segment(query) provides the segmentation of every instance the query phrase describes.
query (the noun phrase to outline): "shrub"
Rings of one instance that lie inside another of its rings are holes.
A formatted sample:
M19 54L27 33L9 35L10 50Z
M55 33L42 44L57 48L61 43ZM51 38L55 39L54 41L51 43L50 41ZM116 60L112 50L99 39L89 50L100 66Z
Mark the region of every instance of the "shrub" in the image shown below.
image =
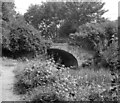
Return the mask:
M55 68L52 69L52 67L54 67L55 65L50 62L45 63L41 61L36 61L37 60L33 61L28 61L31 63L27 63L27 66L25 63L25 67L24 65L22 71L18 72L16 72L16 77L18 82L16 82L16 86L17 86L17 84L21 83L27 85L24 87L28 87L26 89L36 88L34 87L42 86L50 84L54 81L50 76L52 75L54 70L57 71L57 69ZM20 91L20 88L22 92L23 86L22 88L16 87L19 88ZM18 69L20 68L19 66ZM52 66L50 65L52 64Z
M98 23L88 23L80 26L79 28L79 32L74 34L71 34L72 38L75 39L76 43L76 45L78 45L84 49L86 49L90 51L91 50L95 52L94 59L94 64L98 67L102 67L109 68L110 61L114 61L113 59L117 58L117 54L118 56L116 49L118 48L118 44L116 43L118 43L117 30L117 23L112 21L104 21L106 22ZM116 57L114 58L113 56L115 53Z
M22 84L23 83L28 86L21 87L18 86L17 88L22 91L23 88L26 88L26 93L22 93L25 94L26 94L25 100L38 101L36 100L49 101L90 101L90 100L97 101L102 100L102 98L101 94L105 91L109 91L110 87L110 84L111 76L109 71L102 70L96 71L91 70L87 69L75 70L71 70L70 68L60 67L62 68L58 70L54 62L49 61L45 62L37 61L30 61L27 66L24 66L24 68L21 72L16 75L17 81Z
M16 56L27 53L32 53L30 52L34 53L32 55L40 54L44 54L46 50L50 45L50 42L44 40L41 36L39 32L30 25L27 24L24 20L24 18L20 17L19 16L16 20L11 22L4 25L8 26L2 29L4 29L3 33L3 37L2 48L4 53L4 50L7 50L14 54L14 56Z

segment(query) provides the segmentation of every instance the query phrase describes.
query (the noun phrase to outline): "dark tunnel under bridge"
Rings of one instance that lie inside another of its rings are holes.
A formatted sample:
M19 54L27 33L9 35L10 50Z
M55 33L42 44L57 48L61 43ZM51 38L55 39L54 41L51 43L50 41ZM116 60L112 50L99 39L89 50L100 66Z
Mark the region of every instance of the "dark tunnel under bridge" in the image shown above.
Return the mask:
M53 48L49 48L51 49L47 49L47 53L48 57L52 58L51 57L54 59L55 63L59 63L63 65L65 65L65 67L71 67L69 68L74 69L78 68L78 62L76 58L70 53L64 50Z

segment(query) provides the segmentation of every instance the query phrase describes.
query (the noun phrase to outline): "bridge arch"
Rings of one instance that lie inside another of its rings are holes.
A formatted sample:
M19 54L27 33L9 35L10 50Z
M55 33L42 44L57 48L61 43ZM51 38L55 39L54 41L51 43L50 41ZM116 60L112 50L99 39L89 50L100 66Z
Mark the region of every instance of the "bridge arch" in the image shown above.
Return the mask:
M54 59L56 63L60 63L61 64L66 66L64 67L69 67L73 69L79 68L78 67L78 63L77 59L73 56L74 55L64 50L56 48L50 48L48 49L47 50L47 55L54 58Z

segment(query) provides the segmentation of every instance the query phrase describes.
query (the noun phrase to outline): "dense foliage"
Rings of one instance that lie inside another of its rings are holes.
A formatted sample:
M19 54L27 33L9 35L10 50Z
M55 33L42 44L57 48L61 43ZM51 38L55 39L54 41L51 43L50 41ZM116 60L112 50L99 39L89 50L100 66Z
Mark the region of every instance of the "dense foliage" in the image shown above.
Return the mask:
M71 38L75 41L76 45L78 45L85 49L92 50L95 52L95 55L94 55L96 62L102 63L106 63L107 64L106 66L115 58L117 63L118 55L118 29L117 22L105 21L107 22L97 23L88 23L83 25L79 27L79 32L74 34L71 34ZM95 58L99 58L99 60L97 59ZM113 56L114 54L114 58Z
M12 53L14 57L17 56L21 56L22 54L32 52L33 54L31 55L41 54L45 53L45 52L47 48L48 47L49 47L50 42L44 40L41 36L39 31L38 31L32 26L28 24L27 24L22 15L18 14L15 13L14 16L11 12L13 12L14 10L14 8L8 8L10 7L9 4L5 3L5 6L3 3L3 10L2 27L2 45L3 55L6 55L11 52L11 55ZM6 16L6 15L10 15L11 16ZM11 11L9 12L7 11ZM11 4L12 6L12 3Z
M101 16L107 11L103 10L104 3L100 2L54 2L46 2L41 5L31 5L28 10L23 16L15 12L15 8L14 3L2 3L2 17L0 12L0 18L2 22L2 25L0 25L0 28L2 28L2 37L0 38L0 42L2 45L3 57L4 55L8 56L12 55L14 59L15 58L24 56L30 53L28 57L32 56L37 58L37 55L46 53L46 49L50 47L51 43L47 41L53 39L58 41L59 37L63 37L60 42L69 41L70 44L75 44L74 49L72 53L74 52L78 53L76 57L79 55L79 64L83 62L81 59L86 59L85 55L84 51L88 52L92 51L90 60L92 63L85 68L81 65L79 65L79 70L71 70L70 68L60 67L58 71L57 66L54 62L48 61L33 60L26 62L18 67L16 73L16 81L14 90L19 94L24 94L24 99L30 101L28 100L37 101L37 100L44 101L72 101L106 101L119 100L118 95L111 94L111 80L114 86L118 87L119 85L115 80L112 75L118 77L119 73L118 67L120 66L120 62L118 58L119 54L118 40L119 28L117 24L120 20L116 21L109 21ZM78 49L85 49L81 52L76 52L76 46L81 47ZM42 36L47 37L48 40L44 40ZM39 56L38 59L43 58ZM117 73L113 73L117 71Z
M62 68L58 70L56 67L57 65L53 64L55 63L50 61L44 62L43 62L36 60L38 61L32 61L30 62L22 68L20 67L17 68L22 69L21 73L17 71L16 76L17 80L18 80L15 85L15 89L18 94L25 94L24 97L25 100L38 101L47 101L45 102L56 101L109 101L113 100L110 93L109 94L110 86L110 81L112 77L108 71L103 70L95 71L87 69L88 70L83 69L75 71L76 70L71 70L68 68L60 67Z
M106 11L103 9L104 3L100 2L46 2L39 5L31 5L28 10L24 15L25 19L28 23L32 25L39 30L40 30L43 36L54 39L54 38L59 36L62 37L68 37L70 33L74 33L77 29L80 26L78 25L84 24L88 22L95 21L99 22L105 19L102 16Z

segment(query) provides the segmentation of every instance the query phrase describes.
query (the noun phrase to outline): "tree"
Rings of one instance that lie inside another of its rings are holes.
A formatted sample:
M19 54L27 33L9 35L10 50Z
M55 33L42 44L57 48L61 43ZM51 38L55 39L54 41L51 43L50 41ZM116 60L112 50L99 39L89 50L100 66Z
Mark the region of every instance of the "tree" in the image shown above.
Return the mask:
M9 23L15 20L15 17L16 13L14 9L15 9L15 7L14 3L10 2L1 2L1 18L0 16L1 23L0 27L2 32L1 37L1 45L3 49L3 43L4 41L4 46L7 47L8 47L8 41L9 27Z
M79 26L79 28L77 33L73 34L73 39L75 36L76 40L76 41L80 42L76 39L81 38L85 38L89 41L90 40L92 44L90 45L94 45L94 49L97 50L101 51L105 50L109 45L110 47L110 45L114 39L118 39L118 29L117 22L113 21L109 21L107 20L106 22L98 23L89 23Z
M65 37L67 36L67 38L69 34L75 32L79 26L80 25L84 24L88 22L95 21L100 22L100 20L103 20L102 16L106 11L102 9L104 5L104 3L100 2L45 2L47 3L42 3L42 5L31 5L28 10L24 15L26 21L42 32L42 36L43 35L47 37L55 37L59 35Z
M39 31L34 28L34 27L30 25L25 21L23 16L19 14L14 14L15 12L14 13L14 8L12 8L13 6L11 8L11 5L4 4L3 9L3 13L4 15L2 19L2 50L4 54L4 55L8 56L10 56L6 54L11 53L11 55L15 57L16 55L17 57L25 54L26 53L28 54L32 52L32 55L35 56L38 54L42 54L45 53L46 50L48 46L49 42L45 41L41 36Z
M14 20L16 14L15 7L14 3L12 2L2 2L2 20L7 21L5 22L9 22L13 20Z
M79 27L79 32L72 35L72 39L73 38L75 42L77 42L76 44L83 47L83 49L91 50L95 52L94 58L94 62L97 64L99 63L100 65L104 65L104 67L107 67L111 65L111 61L113 64L117 64L118 56L117 58L118 54L118 32L117 34L118 30L118 26L116 21L105 21L107 22L99 23L88 23L83 25Z

